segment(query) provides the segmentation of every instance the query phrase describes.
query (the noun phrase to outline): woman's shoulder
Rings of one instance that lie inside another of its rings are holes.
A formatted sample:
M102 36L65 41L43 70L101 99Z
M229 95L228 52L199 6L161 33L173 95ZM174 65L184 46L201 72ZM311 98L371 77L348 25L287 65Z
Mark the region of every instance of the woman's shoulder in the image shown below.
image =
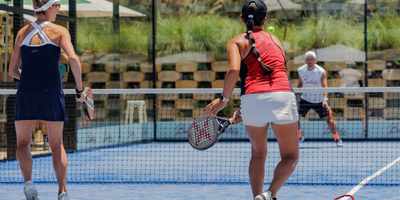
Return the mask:
M23 34L27 31L29 31L31 25L29 24L25 26L18 31L18 34ZM33 27L32 28L33 30Z
M29 24L25 26L18 31L16 39L17 40L16 42L22 43L22 40L34 29L29 27L32 25Z
M64 27L60 25L52 23L47 24L46 26L54 31L65 32L65 31L68 32L68 30Z
M249 41L246 39L247 35L246 33L241 33L243 34L240 34L233 38L228 42L228 47L231 46L235 45L239 47L240 49L245 48L245 45L249 45Z
M246 33L242 33L238 35L230 40L229 42L233 43L242 42L246 40Z
M48 37L53 40L56 38L62 37L66 34L69 34L68 30L64 27L63 26L51 23L50 23L46 25L43 30Z

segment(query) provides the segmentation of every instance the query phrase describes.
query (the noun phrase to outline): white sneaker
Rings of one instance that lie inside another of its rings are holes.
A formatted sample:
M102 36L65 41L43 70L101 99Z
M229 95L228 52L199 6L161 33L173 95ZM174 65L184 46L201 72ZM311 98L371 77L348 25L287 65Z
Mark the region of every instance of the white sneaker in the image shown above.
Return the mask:
M58 196L58 200L69 200L69 196L68 193L64 192L59 195Z
M337 147L343 147L343 143L341 139L336 140L335 142L337 145Z
M24 193L26 197L27 200L38 200L40 199L36 196L38 196L38 192L33 184L34 183L30 180L25 183L24 189Z
M267 190L261 194L257 195L255 198L255 200L273 200L271 191Z

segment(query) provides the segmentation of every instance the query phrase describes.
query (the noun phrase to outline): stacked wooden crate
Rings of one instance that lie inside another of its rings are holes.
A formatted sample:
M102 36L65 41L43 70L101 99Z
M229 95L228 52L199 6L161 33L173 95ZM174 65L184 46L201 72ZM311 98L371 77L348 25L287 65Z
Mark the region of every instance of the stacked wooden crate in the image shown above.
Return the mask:
M205 114L204 108L213 100L218 97L214 94L187 94L158 94L158 110L157 112L158 116L158 120L163 121L192 121L197 118ZM220 112L217 116L226 117L230 117L234 111L238 110L239 104L237 102L240 98L238 94L234 94L225 109Z
M5 15L1 15L0 17L1 23L0 28L1 33L0 34L0 46L4 48L6 45L6 37L8 37L8 44L10 48L14 45L13 40L12 30L13 26L12 21L13 23L13 17L9 16L8 19L8 25L6 22L6 17Z
M7 56L8 56L7 61L7 69L4 69L5 65L5 53L0 53L0 82L13 82L13 78L9 76L9 65L11 57L11 53L8 53Z
M216 60L214 54L209 52L200 53L186 52L181 54L169 55L159 55L156 62L156 88L223 88L225 74L228 68L228 60ZM84 73L84 86L95 88L115 89L120 88L153 88L153 67L146 54L126 54L120 56L120 62L115 62L101 58L108 55L94 55L89 59L83 61ZM171 121L191 120L204 114L203 107L214 99L215 95L207 96L200 96L193 94L175 94L173 95L158 95L158 101L154 102L150 96L145 98L148 117L153 115L152 107L154 103L158 105L157 115L159 120L166 121ZM378 87L395 86L400 83L400 77L399 50L387 50L382 52L369 52L368 68L373 74L368 83L368 87ZM330 94L329 102L336 120L364 120L364 112L365 94L345 94L339 95ZM392 108L397 109L396 104L386 104L387 101L394 102L398 97L382 94L369 95L369 105L370 111L375 113L370 119L392 119L400 116L395 115ZM320 63L330 75L328 81L328 87L340 87L339 71L348 67L345 61L339 62L326 62ZM305 63L294 63L294 53L288 52L287 57L287 71L293 87L297 87L297 68ZM238 94L237 97L233 97L225 113L229 114L240 106L240 98ZM309 112L304 120L319 120L319 116L314 112ZM363 63L358 63L358 70L362 75L359 81L363 84L364 76ZM126 104L121 103L119 108L121 115L126 111ZM137 100L137 96L131 98Z
M132 54L120 55L119 62L112 62L115 55L97 54L85 56L83 60L83 86L96 89L143 88L153 88L153 65L148 60L147 55ZM215 87L219 88L223 86L223 77L216 81L216 73L220 72L225 73L227 69L227 62L215 62L213 53L205 52L207 53L185 53L174 55L161 56L157 59L156 70L156 80L157 88L208 88ZM163 95L157 95L158 103L157 115L159 120L167 121L184 120L191 120L205 111L200 112L199 104L209 103L214 98L213 94L206 97L190 94L185 95L173 94ZM122 97L118 108L121 117L126 111L126 100L137 100L142 99L134 95ZM153 120L151 118L154 112L152 111L153 103L152 96L145 97L148 120ZM104 102L104 112L109 113L114 109L108 106L111 102L109 98L99 102ZM138 116L135 113L134 120L137 120ZM101 117L100 120L106 120Z

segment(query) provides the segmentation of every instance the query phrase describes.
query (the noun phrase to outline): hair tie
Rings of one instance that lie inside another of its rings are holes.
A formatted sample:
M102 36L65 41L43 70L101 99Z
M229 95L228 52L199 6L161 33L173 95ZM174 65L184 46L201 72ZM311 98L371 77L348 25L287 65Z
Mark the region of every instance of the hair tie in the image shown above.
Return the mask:
M251 19L253 18L253 15L248 15L248 18Z
M253 32L250 30L249 29L248 34L251 34Z
M252 47L256 47L256 45L254 44L252 44Z
M258 61L261 62L261 58L257 58Z

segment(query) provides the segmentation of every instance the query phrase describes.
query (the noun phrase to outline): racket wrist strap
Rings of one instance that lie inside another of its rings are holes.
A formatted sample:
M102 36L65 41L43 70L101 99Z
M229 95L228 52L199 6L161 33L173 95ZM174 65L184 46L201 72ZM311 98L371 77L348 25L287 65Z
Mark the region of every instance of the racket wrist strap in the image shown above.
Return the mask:
M78 95L79 94L83 92L85 90L83 89L79 91L76 87L75 90Z

